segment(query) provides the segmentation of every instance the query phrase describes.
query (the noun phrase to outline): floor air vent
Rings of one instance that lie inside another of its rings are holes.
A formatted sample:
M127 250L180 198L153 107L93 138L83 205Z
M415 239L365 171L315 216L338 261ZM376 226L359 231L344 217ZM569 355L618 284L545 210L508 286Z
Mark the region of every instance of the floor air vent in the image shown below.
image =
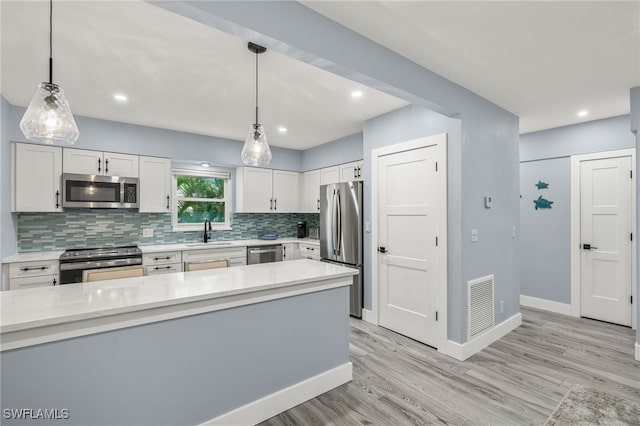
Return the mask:
M494 275L488 276L472 280L468 282L468 338L469 340L486 330L494 327Z

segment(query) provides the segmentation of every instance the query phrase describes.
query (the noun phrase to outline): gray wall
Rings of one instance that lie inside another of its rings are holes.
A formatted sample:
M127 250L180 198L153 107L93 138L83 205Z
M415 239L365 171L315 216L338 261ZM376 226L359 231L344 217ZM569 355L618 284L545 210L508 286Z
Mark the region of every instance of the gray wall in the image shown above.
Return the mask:
M629 131L630 117L627 115L520 135L521 161L520 169L521 201L521 223L520 260L521 294L556 302L570 304L570 199L570 156L589 153L631 148L635 147L634 135ZM534 210L532 201L540 195L554 202L551 210ZM533 186L539 179L550 184L549 189L539 191Z
M570 198L570 157L563 157L554 159L524 162L520 166L521 205L520 212L521 221L520 244L520 278L522 295L569 304L571 287L570 252L571 213ZM535 210L533 201L540 196L553 202L552 208ZM548 189L539 189L534 185L540 180L549 184Z
M363 159L363 134L361 132L315 147L311 148L302 152L302 170L307 171Z
M496 278L496 299L505 301L505 313L496 315L498 322L519 312L519 282L517 241L511 238L511 226L519 227L518 149L518 120L516 116L386 48L328 19L297 2L258 1L234 2L190 2L174 1L153 3L208 25L250 40L303 61L402 98L413 104L462 120L462 135L458 153L450 151L449 165L455 170L460 170L460 175L449 181L450 194L461 199L450 201L449 206L460 204L460 208L450 211L450 221L459 225L463 235L449 235L449 260L460 267L459 280L452 282L454 288L449 297L455 299L449 311L450 325L449 338L457 342L466 342L466 281L492 272ZM493 195L495 202L493 210L485 211L482 200L484 195ZM481 242L472 244L468 237L472 228L480 230ZM365 127L364 144L366 148L368 133ZM365 161L370 153L364 148Z
M349 356L348 286L335 289L140 326L2 352L0 356L1 408L66 408L71 416L68 420L48 421L14 421L3 418L2 425L48 424L85 425L195 425L348 362Z

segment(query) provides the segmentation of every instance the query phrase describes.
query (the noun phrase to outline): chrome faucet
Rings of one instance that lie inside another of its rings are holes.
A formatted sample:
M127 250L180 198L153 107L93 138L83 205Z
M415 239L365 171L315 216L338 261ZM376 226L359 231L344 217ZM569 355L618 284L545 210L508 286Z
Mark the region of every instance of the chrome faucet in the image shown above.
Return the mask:
M205 219L204 224L204 235L203 239L204 243L207 243L209 238L208 234L209 233L207 232L212 230L211 224L211 222L209 219ZM208 231L207 229L207 223L208 225Z

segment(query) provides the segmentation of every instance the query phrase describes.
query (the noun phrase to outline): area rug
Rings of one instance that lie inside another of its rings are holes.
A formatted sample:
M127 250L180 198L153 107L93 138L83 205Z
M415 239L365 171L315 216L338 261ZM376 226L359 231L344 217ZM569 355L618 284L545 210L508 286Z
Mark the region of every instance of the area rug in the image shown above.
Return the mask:
M581 385L574 385L567 393L560 402L545 424L545 426L588 425L599 425L616 426L631 425L636 426L640 425L640 404L597 389Z

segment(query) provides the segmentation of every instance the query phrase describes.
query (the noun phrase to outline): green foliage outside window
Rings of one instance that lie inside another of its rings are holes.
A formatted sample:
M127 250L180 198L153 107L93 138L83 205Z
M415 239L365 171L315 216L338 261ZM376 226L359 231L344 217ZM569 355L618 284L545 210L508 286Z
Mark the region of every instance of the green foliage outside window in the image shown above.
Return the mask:
M203 223L207 218L212 222L225 222L225 204L224 200L225 192L225 179L190 176L177 176L177 197L178 211L177 216L179 224L198 223Z

